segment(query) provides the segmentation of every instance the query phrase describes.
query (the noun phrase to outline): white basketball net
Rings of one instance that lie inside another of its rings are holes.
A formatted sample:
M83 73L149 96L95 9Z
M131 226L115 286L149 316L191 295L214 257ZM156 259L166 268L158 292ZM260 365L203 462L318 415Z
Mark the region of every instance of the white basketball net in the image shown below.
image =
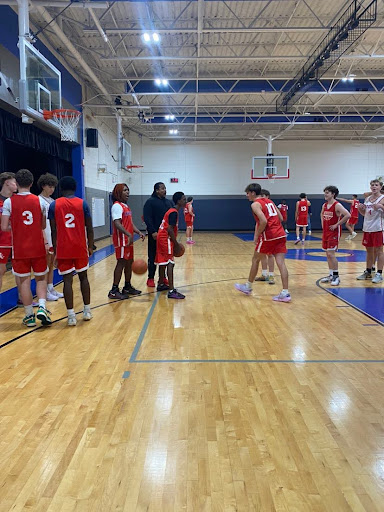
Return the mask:
M76 141L76 129L79 122L82 113L74 110L61 110L59 111L53 111L52 116L53 120L58 124L60 128L61 138L62 141Z
M270 183L273 184L274 184L276 175L274 174L268 174L267 176Z

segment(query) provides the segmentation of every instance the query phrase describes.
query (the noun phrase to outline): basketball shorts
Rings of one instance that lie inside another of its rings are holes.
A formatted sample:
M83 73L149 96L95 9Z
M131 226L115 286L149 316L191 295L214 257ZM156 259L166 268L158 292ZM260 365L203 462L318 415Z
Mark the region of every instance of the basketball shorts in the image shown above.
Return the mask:
M16 259L12 259L12 270L13 274L19 277L26 277L31 275L31 271L32 269L35 276L41 276L46 274L49 270L47 266L46 256L42 256L44 257L36 258Z
M308 225L308 221L303 219L298 218L296 224L297 227L307 227Z
M11 256L12 250L10 247L3 247L5 248L0 247L0 264L6 264L9 260Z
M377 232L365 232L363 233L363 237L362 244L366 247L380 247L382 246L384 242L384 238L383 231L379 231Z
M333 233L329 233L325 235L323 233L322 242L322 249L326 251L327 250L337 251L338 249L339 240L340 238L337 232Z
M168 238L167 240L161 240L157 239L156 254L155 260L155 264L160 265L166 265L170 263L174 264L174 245L172 241Z
M261 239L260 238L255 248L255 251L264 254L270 254L275 255L281 253L287 253L286 242L286 237L282 237L274 240L270 240L266 241Z
M352 217L352 215L348 221L348 224L352 225L356 225L358 222L358 217Z
M186 222L186 227L188 228L192 228L193 226L193 222Z
M89 268L89 257L84 257L82 258L61 259L57 259L57 265L58 271L60 275L65 275L76 271L77 273L85 271Z
M133 245L128 245L130 246L115 247L115 252L116 258L117 260L122 259L129 261L129 260L133 260L134 256L134 252Z

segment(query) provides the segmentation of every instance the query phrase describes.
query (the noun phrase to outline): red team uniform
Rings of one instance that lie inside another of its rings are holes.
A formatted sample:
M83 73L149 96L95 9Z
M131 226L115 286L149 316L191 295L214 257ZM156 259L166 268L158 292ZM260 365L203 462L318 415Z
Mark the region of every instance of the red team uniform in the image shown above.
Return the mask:
M287 253L286 244L286 234L279 217L275 204L270 200L266 198L259 198L255 200L261 205L263 214L264 214L267 220L267 225L256 244L255 250L260 253L267 254ZM254 214L257 225L259 222L258 217Z
M296 221L296 225L300 227L304 227L308 226L308 203L307 199L301 199L299 202L298 208L298 212Z
M340 238L341 234L341 227L340 225L333 231L328 228L338 222L339 216L338 218L335 208L338 203L337 201L329 207L327 203L324 204L323 213L322 215L323 221L322 250L333 250L337 251Z
M11 231L4 232L0 228L0 264L6 264L10 258L12 250L11 251L12 245L12 236ZM0 224L1 222L1 218L3 211L3 205L6 198L0 195Z
M287 221L287 217L288 205L284 204L280 204L278 207L281 213L283 220L283 222L285 222Z
M162 222L159 228L157 237L156 242L156 253L155 264L160 265L165 265L169 263L174 263L174 244L169 237L167 229L170 225L169 220L170 215L174 213L176 214L176 220L178 217L178 211L174 208L170 208L165 214ZM177 219L176 221L176 225L172 226L174 231L175 237L177 237L178 229Z
M351 216L348 222L351 225L356 225L358 222L359 211L358 210L359 201L354 199L353 202L352 204L351 202L350 212Z
M56 248L57 267L60 275L68 274L74 271L81 272L89 269L89 262L88 245L85 227L85 208L83 199L72 197L62 197L56 200L50 205L49 214L49 218L55 220L57 233Z
M38 197L30 193L15 194L9 199L10 203L10 216L12 228L12 270L14 274L20 277L25 277L30 276L32 270L36 276L45 275L48 271L46 259L46 254L42 226L43 214Z
M191 203L187 203L184 209L184 217L186 225L186 227L192 227L193 225L193 218L194 220L193 213L193 208ZM190 211L191 209L191 213Z
M128 238L125 234L117 229L113 222L113 242L115 249L116 259L132 260L134 256L133 244L129 245ZM117 201L113 204L112 211L112 220L120 219L123 227L133 236L133 226L132 213L129 207L124 203Z

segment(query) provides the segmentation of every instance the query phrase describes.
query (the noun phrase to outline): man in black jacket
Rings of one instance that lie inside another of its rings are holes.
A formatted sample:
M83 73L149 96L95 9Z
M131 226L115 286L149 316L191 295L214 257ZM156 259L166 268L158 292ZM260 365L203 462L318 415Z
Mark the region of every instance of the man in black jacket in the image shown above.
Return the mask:
M155 287L155 283L154 279L156 270L155 260L156 252L156 244L157 232L165 214L172 205L171 201L166 198L166 188L164 183L159 182L154 185L154 191L151 196L146 202L144 206L144 221L147 227L148 235L148 274L147 287Z

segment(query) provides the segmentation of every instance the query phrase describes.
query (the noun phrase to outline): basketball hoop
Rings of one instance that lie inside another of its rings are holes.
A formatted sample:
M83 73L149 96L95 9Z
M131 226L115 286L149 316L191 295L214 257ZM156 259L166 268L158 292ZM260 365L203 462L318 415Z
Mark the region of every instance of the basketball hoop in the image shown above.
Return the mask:
M81 116L81 112L76 110L68 109L58 109L50 111L44 110L43 115L45 120L54 120L58 124L60 128L61 138L62 141L68 141L72 142L76 141L76 129L79 122Z
M267 174L268 179L271 184L274 184L276 176L275 174Z

